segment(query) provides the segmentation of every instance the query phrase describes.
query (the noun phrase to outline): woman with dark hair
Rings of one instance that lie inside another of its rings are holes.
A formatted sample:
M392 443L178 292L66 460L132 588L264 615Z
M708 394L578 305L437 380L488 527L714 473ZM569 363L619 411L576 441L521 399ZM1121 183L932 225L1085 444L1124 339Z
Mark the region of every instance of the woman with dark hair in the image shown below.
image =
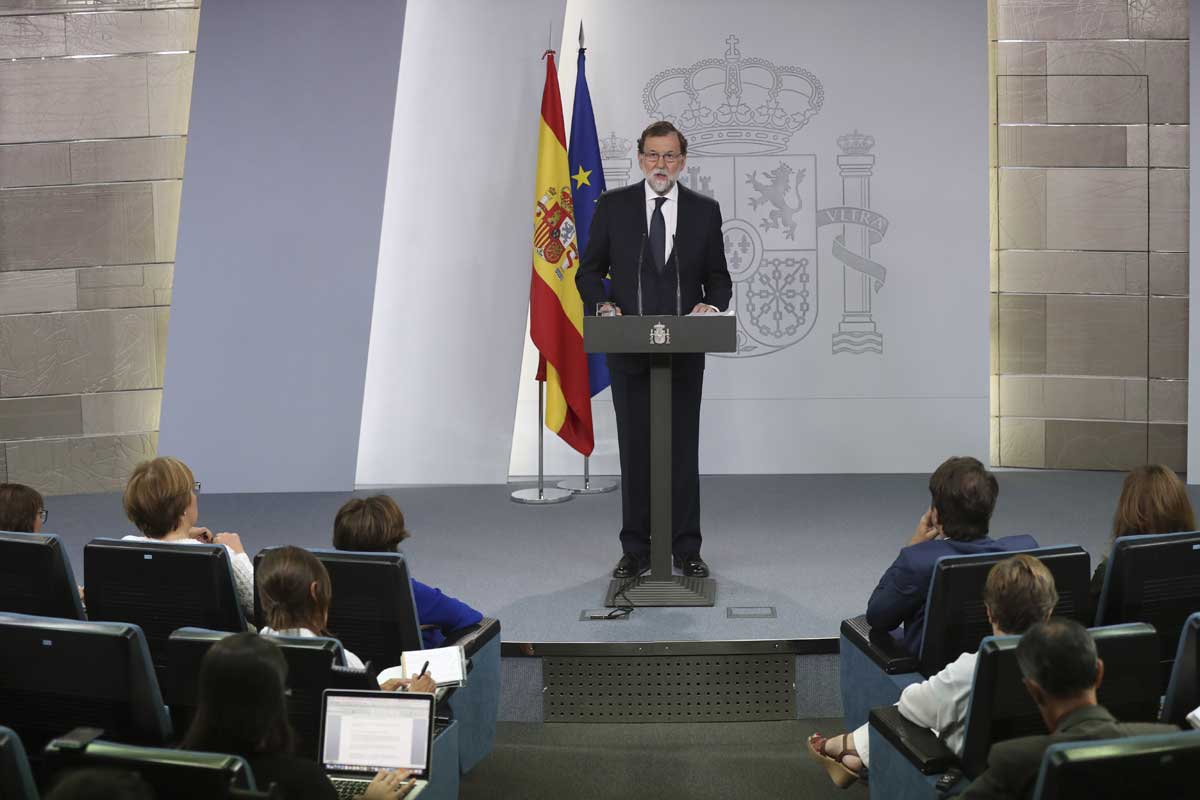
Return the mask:
M185 749L238 755L248 761L258 787L265 789L272 783L278 784L286 800L334 800L338 793L318 764L291 754L293 733L288 721L285 694L287 665L282 653L269 639L252 633L240 633L222 639L209 650L202 662L199 683L197 713L181 746ZM381 770L360 797L369 800L404 797L415 785L404 770L386 771Z
M260 561L256 577L265 625L259 632L264 635L305 637L334 636L326 629L332 592L331 581L327 569L317 557L305 549L293 546L286 546L267 551ZM432 675L426 674L414 680L392 679L381 684L381 688L392 690L400 689L432 693L437 689ZM344 666L361 670L366 666L357 655L343 646Z
M23 533L39 533L47 515L42 495L34 489L23 484L11 483L0 483L0 531Z
M1133 470L1126 476L1114 516L1110 551L1117 538L1130 535L1187 532L1196 530L1195 516L1184 484L1173 470L1163 465L1144 465ZM1089 592L1093 610L1097 610L1107 570L1107 553L1093 574Z
M377 495L365 498L352 498L339 509L335 518L333 544L336 549L346 551L377 552L397 552L400 542L410 537L403 514L394 500L386 495ZM476 624L483 618L481 613L465 603L413 578L411 584L418 617L421 623L424 648L435 648L443 643L447 633Z

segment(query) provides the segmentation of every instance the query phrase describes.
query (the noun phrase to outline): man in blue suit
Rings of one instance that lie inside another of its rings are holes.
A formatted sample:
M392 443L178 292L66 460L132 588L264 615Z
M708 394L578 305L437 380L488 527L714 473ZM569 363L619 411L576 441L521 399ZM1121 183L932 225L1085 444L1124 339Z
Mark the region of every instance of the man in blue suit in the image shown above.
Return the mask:
M900 641L911 655L919 655L924 630L925 604L936 561L943 556L980 554L1031 549L1040 546L1032 536L1022 535L993 539L988 536L990 521L999 491L997 479L977 459L970 457L953 457L941 464L930 478L931 505L919 520L915 533L882 577L870 598L866 613L866 621L872 628L891 631L903 625Z

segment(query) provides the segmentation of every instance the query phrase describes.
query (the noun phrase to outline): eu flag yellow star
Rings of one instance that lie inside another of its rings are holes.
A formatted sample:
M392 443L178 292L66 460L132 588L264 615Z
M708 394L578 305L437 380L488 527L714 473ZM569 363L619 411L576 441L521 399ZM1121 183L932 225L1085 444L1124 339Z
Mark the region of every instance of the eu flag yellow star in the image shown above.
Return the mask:
M577 173L571 177L576 181L576 189L583 185L590 185L589 178L591 174L591 171L587 171L583 169L582 165L580 165Z

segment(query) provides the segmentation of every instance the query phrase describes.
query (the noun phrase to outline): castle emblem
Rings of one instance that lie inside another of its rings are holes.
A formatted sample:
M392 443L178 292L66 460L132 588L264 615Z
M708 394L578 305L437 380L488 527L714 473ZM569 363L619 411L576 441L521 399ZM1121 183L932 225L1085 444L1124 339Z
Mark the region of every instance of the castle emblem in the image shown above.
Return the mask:
M663 345L670 344L670 332L668 327L663 323L659 322L652 326L650 331L649 342L655 345Z
M842 205L820 210L817 201L818 156L788 153L791 141L823 107L826 94L819 78L799 66L781 66L762 58L742 56L737 36L728 36L723 59L701 59L690 66L665 69L646 82L642 103L650 119L666 119L678 127L690 141L687 168L679 180L688 188L719 200L724 215L723 234L727 261L734 284L734 306L738 319L737 357L769 355L804 340L815 329L819 307L819 227L837 226L830 253L842 267L843 314L832 334L832 354L883 353L883 338L873 318L873 296L883 288L887 270L872 259L872 248L886 236L888 219L870 209L870 184L875 162L873 137L855 132L838 138L842 153L836 160L843 187Z

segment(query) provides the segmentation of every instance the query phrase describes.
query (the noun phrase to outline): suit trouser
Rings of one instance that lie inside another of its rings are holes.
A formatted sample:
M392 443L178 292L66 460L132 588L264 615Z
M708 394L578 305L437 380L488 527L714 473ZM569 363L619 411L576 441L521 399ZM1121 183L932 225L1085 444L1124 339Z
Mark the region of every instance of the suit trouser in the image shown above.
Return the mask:
M622 527L620 539L624 552L648 561L650 550L650 373L612 370L610 374L622 473ZM672 369L672 443L672 485L671 489L672 551L674 555L684 556L700 552L701 544L698 463L698 438L704 369L702 365Z

